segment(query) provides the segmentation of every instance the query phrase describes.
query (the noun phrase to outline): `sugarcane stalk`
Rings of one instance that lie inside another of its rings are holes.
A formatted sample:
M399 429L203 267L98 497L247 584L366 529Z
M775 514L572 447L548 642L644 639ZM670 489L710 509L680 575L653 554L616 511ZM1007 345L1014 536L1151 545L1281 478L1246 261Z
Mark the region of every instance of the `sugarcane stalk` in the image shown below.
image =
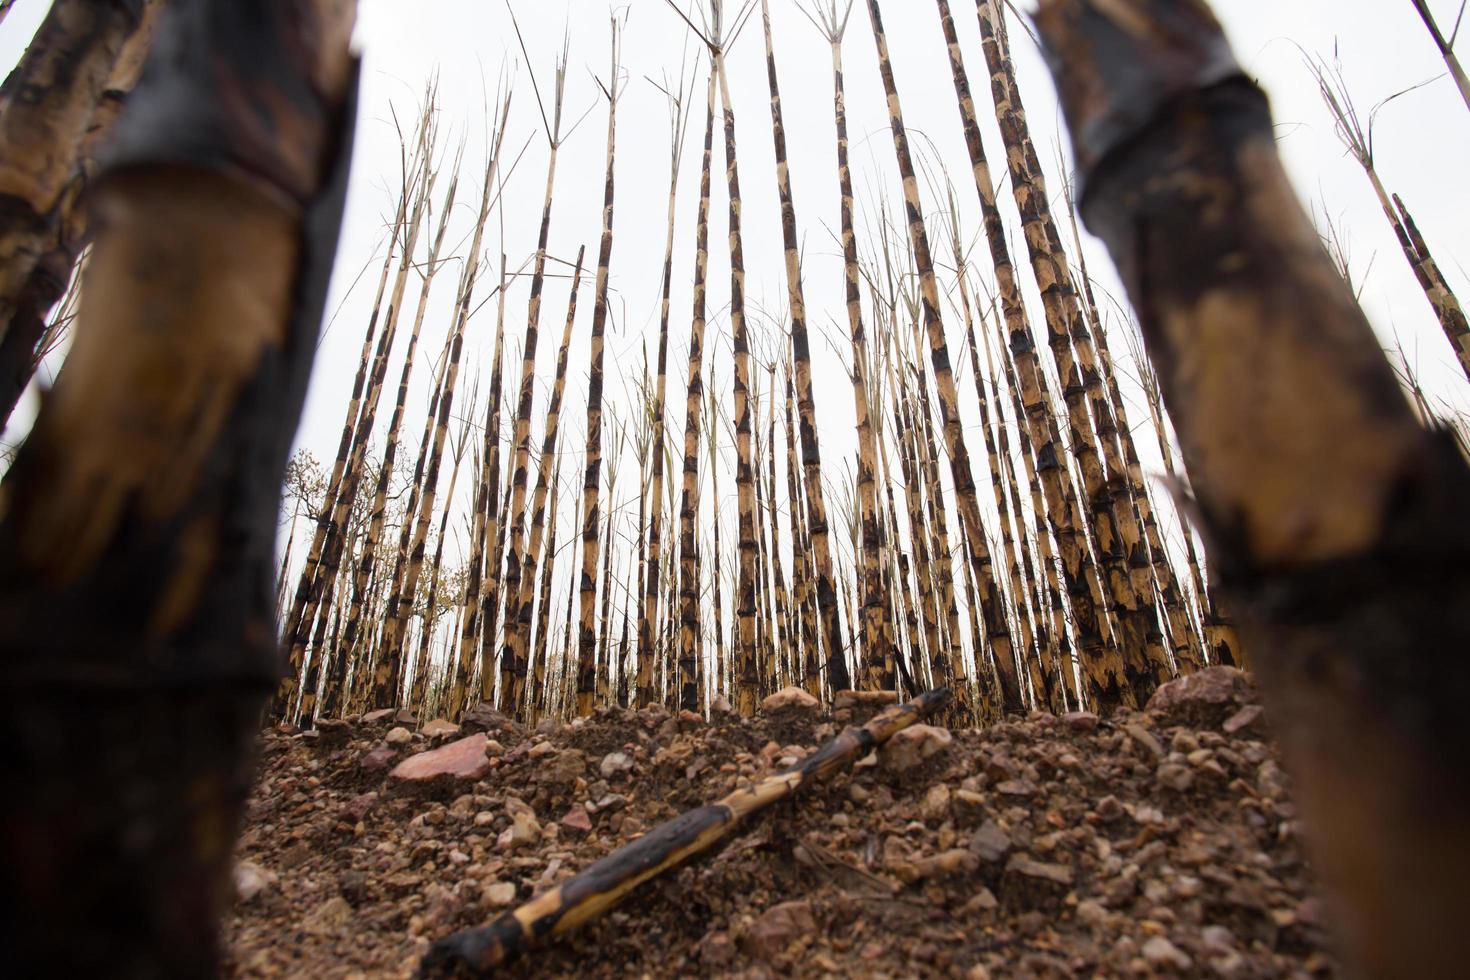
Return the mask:
M698 205L686 393L686 405L679 514L678 619L678 678L679 704L682 709L694 710L698 704L699 663L702 650L700 618L698 604L701 578L695 527L700 505L698 470L704 394L703 365L707 312L709 221L712 180L712 160L717 82L712 58L707 91L699 207Z
M1470 951L1460 909L1470 868L1470 748L1462 713L1470 679L1470 529L1464 520L1470 469L1451 437L1420 426L1363 312L1322 246L1283 169L1266 98L1236 63L1217 20L1201 0L1045 0L1038 17L1078 154L1083 220L1108 244L1140 319L1193 481L1207 549L1264 687L1275 733L1291 768L1317 869L1337 902L1341 946L1360 975L1384 978L1458 975Z
M481 928L460 932L436 943L421 962L421 977L447 975L457 968L485 971L507 964L550 939L567 935L622 902L638 887L715 848L757 813L832 777L901 731L931 716L950 700L949 690L937 689L883 711L862 726L848 728L800 764L740 788L715 803L686 812L615 851L556 888Z
M82 133L72 171L50 210L25 218L8 243L20 250L9 257L19 275L28 261L32 265L23 282L9 281L14 293L0 299L0 343L0 425L9 418L41 362L58 340L46 317L78 275L80 258L90 235L86 188L97 167L98 152L106 145L119 114L138 79L150 48L164 0L144 0L138 14L138 24L119 46L111 70ZM46 48L56 38L44 27L5 88L0 88L0 118L8 111L6 89L18 91L36 83L35 70L49 75L48 58L59 53ZM22 123L13 129L1 121L3 157L14 165L13 139L52 138L54 131L34 127L33 106L25 106L15 113ZM51 101L68 83L52 75L39 103L50 111ZM50 141L41 143L49 167L66 164L65 155ZM10 187L12 218L27 209ZM61 112L85 110L85 99ZM104 58L112 53L106 43L95 53Z
M598 692L596 665L595 603L597 590L603 442L604 337L609 311L609 277L614 241L616 137L617 109L620 95L621 25L615 16L611 26L612 39L609 79L603 90L609 104L601 239L594 289L594 304L590 341L587 429L583 492L582 558L579 588L580 626L578 639L577 712L584 717L591 714Z
M970 458L963 430L934 267L933 253L924 219L923 206L878 0L868 0L867 5L885 91L895 156L903 180L907 228L919 281L923 323L938 395L941 426L953 484L955 502L977 580L986 633L998 666L1003 705L1008 712L1021 710L1022 702L1015 674L1012 641L1001 605L981 516Z
M0 494L0 691L5 699L4 738L16 750L6 769L13 797L0 815L0 887L27 915L4 929L7 971L22 976L212 976L219 972L218 916L228 884L233 836L243 814L258 715L278 673L271 586L282 481L311 366L345 199L357 70L347 48L355 6L284 0L245 5L215 0L177 0L92 192L98 233L71 356Z
M1466 106L1470 109L1470 79L1453 49L1454 35L1447 39L1438 25L1430 10L1428 0L1410 0L1422 20L1434 43L1444 60L1447 68ZM1455 34L1459 25L1457 21Z

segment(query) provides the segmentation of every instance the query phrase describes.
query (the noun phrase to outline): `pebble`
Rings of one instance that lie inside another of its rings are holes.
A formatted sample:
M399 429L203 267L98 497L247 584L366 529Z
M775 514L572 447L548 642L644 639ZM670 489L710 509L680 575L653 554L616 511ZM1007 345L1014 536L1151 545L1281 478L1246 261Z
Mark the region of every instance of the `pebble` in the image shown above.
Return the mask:
M785 951L788 946L798 938L816 931L816 922L809 901L790 901L773 906L760 915L744 936L744 944L750 954L758 959L769 961Z
M1062 717L1063 724L1069 729L1076 732L1085 733L1093 732L1098 728L1100 721L1098 716L1091 712L1079 711L1068 713Z
M1142 955L1147 962L1156 966L1170 966L1182 971L1190 969L1193 965L1193 960L1166 938L1162 936L1154 936L1146 941L1141 948Z
M765 698L760 709L767 714L783 711L806 712L814 712L820 708L819 700L803 689L795 687L787 687Z
M517 889L515 885L507 882L495 882L484 889L485 900L491 907L502 908L512 905L516 901Z
M420 732L423 736L432 740L451 737L460 733L460 726L454 724L446 719L441 718L432 720L423 726Z
M446 778L473 781L483 778L493 769L485 753L486 737L482 734L476 734L433 750L415 755L400 763L390 774L391 779L404 784L425 784L441 778Z
M928 725L914 725L895 734L884 746L880 753L880 759L885 768L893 772L904 774L916 769L920 764L947 750L953 742L953 737L948 730Z
M249 861L237 864L234 870L234 881L237 898L240 902L248 904L273 887L277 880L277 875Z
M1000 861L1009 851L1012 845L1010 837L993 821L987 820L971 839L970 848L983 862L994 863Z

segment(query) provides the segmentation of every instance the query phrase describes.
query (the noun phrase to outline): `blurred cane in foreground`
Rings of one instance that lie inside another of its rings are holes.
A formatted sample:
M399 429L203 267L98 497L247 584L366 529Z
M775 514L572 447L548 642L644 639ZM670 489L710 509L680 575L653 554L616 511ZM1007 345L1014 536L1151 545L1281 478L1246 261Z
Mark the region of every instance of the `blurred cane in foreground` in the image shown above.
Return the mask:
M1470 683L1470 524L1465 519L1470 473L1450 439L1418 427L1364 316L1335 270L1290 187L1276 152L1266 97L1239 69L1216 20L1201 0L1043 0L1037 16L1075 142L1085 222L1107 243L1143 324L1147 343L1182 441L1209 546L1272 704L1276 730L1288 755L1323 877L1336 897L1345 952L1364 974L1376 977L1452 976L1464 971L1470 939L1462 924L1466 883L1470 878L1470 738L1462 718Z
M95 241L73 351L0 493L0 673L8 803L0 814L0 891L24 913L1 916L7 967L14 975L203 976L217 971L217 921L227 891L232 844L248 784L251 743L261 707L279 673L273 614L274 539L282 475L308 380L343 208L357 72L348 48L355 12L354 0L173 0L144 73L90 193Z

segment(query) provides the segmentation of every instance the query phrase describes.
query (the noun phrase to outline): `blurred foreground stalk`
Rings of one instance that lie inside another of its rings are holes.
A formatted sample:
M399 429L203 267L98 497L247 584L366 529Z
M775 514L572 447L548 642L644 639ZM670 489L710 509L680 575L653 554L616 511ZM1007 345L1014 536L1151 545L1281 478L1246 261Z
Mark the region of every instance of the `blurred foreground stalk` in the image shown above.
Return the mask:
M248 786L251 738L279 669L273 618L274 541L283 471L304 395L342 215L357 70L347 47L356 13L353 0L172 0L150 60L90 193L95 242L72 353L0 493L0 681L9 801L0 816L0 891L28 914L2 917L8 970L17 976L206 976L218 972L217 921L227 893L232 844Z
M1037 16L1075 142L1085 222L1106 242L1128 288L1181 441L1212 558L1270 699L1275 728L1287 753L1322 874L1337 901L1344 950L1361 973L1375 977L1452 976L1462 972L1470 941L1461 925L1465 881L1470 878L1470 744L1461 709L1470 684L1470 527L1464 519L1470 473L1449 438L1419 428L1366 319L1328 257L1281 169L1265 96L1240 70L1213 15L1201 0L1044 0Z

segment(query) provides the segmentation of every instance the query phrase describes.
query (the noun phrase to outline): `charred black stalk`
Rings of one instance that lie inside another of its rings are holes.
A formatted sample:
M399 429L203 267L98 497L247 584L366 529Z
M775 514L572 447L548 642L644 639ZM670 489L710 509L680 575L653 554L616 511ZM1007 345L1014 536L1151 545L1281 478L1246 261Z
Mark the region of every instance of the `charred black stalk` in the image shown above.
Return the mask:
M1450 438L1420 428L1368 323L1294 196L1277 154L1267 99L1237 66L1217 21L1201 0L1046 0L1038 14L1077 150L1083 220L1107 242L1130 293L1180 437L1217 574L1266 688L1275 731L1288 755L1319 869L1340 901L1340 938L1361 975L1379 978L1450 976L1461 972L1470 946L1459 909L1470 864L1470 751L1462 707L1470 685L1470 528L1463 519L1470 471Z
M7 784L15 795L0 816L0 888L28 914L3 926L7 970L25 976L208 976L219 971L217 923L249 777L254 728L280 670L273 618L274 543L282 480L311 365L345 196L357 70L347 50L355 5L279 0L245 5L223 0L177 0L92 193L97 242L69 363L7 479L0 503L0 689L6 702Z
M613 907L640 885L717 846L754 814L827 779L906 728L932 715L949 701L949 691L942 689L925 693L907 703L892 706L861 727L850 727L797 766L736 790L718 802L686 812L620 848L555 889L481 928L462 932L435 943L420 965L422 977L449 975L461 968L483 972L515 960L546 940L568 934Z

